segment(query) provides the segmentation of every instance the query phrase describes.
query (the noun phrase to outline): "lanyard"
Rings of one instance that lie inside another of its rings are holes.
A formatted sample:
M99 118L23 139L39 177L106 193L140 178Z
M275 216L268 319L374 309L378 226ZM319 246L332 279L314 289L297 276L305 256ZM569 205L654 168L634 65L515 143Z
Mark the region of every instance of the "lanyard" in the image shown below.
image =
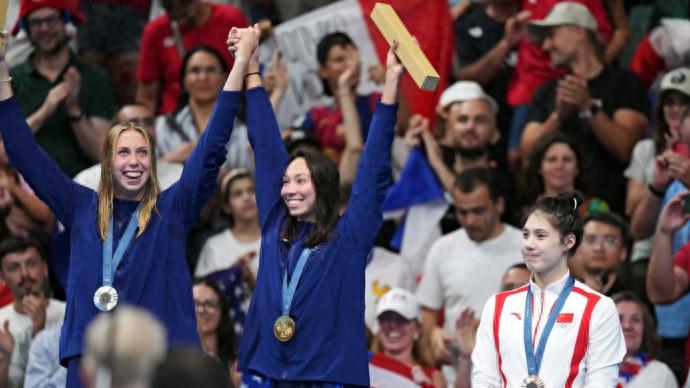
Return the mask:
M288 316L290 308L296 289L298 283L308 259L314 248L304 248L293 271L289 284L288 285L287 275L289 268L289 261L283 276L282 289L282 314Z
M113 275L134 235L137 225L139 212L139 208L137 208L132 215L126 228L119 242L114 257L113 254L113 219L112 214L109 220L109 224L108 228L107 237L103 245L103 285L107 286L111 286L113 281Z
M557 318L564 305L566 300L574 285L574 278L570 275L564 287L559 294L557 299L550 312L548 320L545 326L535 353L533 346L532 333L532 297L531 286L528 286L525 305L524 334L524 342L529 376L534 376L538 374L542 361L546 343Z

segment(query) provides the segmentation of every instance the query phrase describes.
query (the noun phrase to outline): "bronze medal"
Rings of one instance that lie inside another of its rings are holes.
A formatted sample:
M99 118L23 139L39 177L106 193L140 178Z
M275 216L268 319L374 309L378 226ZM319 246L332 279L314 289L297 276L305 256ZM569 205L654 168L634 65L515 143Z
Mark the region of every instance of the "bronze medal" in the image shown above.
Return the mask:
M296 329L296 323L292 318L287 315L283 315L276 319L274 326L274 334L278 340L282 342L286 342L290 340L294 336Z

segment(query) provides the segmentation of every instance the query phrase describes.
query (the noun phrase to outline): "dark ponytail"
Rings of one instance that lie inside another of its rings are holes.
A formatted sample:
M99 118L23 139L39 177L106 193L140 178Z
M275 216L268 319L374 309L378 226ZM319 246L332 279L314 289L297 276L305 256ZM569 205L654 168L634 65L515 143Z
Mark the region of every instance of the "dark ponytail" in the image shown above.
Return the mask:
M539 213L544 216L555 229L558 230L562 239L571 234L575 236L575 243L568 253L569 257L576 251L582 240L583 228L578 209L584 201L582 196L576 192L563 192L554 197L545 197L536 202L529 210L523 222L523 226L528 217L535 213Z

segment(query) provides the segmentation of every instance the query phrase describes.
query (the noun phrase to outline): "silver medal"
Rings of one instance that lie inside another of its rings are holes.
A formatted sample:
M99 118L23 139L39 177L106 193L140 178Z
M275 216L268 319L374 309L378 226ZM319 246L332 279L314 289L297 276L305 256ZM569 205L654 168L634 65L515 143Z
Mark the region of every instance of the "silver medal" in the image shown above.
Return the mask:
M108 286L100 286L96 291L94 295L94 305L101 311L110 311L117 305L118 301L118 294L114 287Z

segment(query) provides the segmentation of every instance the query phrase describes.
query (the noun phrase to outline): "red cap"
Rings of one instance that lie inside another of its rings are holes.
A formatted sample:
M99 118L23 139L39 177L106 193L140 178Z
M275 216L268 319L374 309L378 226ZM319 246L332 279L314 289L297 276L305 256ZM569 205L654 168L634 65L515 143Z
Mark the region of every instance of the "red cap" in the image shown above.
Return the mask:
M76 24L80 24L85 20L85 16L78 10L78 0L21 0L19 17L12 31L13 36L17 34L19 30L21 20L25 18L29 14L34 11L41 8L55 8L64 11L68 11L71 15L72 21Z

